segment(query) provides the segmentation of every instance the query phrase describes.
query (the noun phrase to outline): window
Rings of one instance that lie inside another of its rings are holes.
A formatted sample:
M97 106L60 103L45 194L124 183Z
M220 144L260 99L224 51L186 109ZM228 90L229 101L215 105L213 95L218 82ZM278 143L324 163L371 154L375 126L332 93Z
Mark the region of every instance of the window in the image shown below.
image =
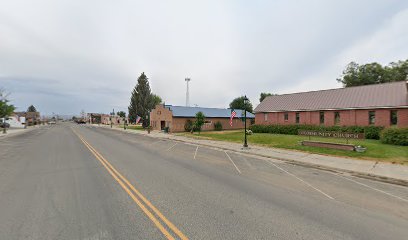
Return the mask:
M390 121L391 125L397 125L398 121L398 111L394 110L393 109L390 113Z
M288 113L284 113L284 120L287 121L288 121Z
M324 124L324 112L319 112L320 116L320 124Z
M334 112L334 123L335 125L339 125L340 123L340 112Z
M296 123L298 124L300 121L300 113L296 113Z
M375 123L375 111L369 111L369 123L370 125L374 125Z
M268 119L268 114L266 113L264 113L264 121L267 121Z

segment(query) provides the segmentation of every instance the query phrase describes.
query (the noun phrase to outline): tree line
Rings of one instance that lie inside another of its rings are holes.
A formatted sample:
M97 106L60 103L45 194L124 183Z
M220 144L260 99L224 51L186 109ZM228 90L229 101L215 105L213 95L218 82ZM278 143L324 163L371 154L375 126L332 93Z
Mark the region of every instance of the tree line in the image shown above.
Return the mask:
M361 65L355 62L350 62L343 71L341 76L336 80L341 83L342 83L344 87L348 87L365 85L376 84L407 80L408 72L408 59L406 60L400 60L396 62L392 62L384 66L376 62L364 64Z

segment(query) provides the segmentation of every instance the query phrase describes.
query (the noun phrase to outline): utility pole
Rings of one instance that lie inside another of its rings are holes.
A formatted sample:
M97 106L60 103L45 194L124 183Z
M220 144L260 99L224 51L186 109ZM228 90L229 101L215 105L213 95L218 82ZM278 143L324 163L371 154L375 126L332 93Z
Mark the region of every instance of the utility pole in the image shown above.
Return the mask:
M113 112L112 110L111 114L110 123L112 129L113 126L113 118L115 113L113 108Z
M185 78L186 83L187 87L186 92L186 107L189 107L189 82L192 80L189 78Z

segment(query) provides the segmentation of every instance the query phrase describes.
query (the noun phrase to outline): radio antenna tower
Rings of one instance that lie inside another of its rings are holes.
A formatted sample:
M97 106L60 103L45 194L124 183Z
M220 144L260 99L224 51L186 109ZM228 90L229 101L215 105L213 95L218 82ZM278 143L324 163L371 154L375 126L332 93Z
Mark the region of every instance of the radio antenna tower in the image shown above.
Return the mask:
M187 85L186 92L186 107L189 107L189 82L192 80L189 78L185 78L186 84Z

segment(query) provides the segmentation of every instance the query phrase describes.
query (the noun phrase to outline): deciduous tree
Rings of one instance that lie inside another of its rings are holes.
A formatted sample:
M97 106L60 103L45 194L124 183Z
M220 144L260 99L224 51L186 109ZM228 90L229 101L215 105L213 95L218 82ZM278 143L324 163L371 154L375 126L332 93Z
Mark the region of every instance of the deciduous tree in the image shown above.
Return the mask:
M152 94L151 97L151 109L152 109L157 105L161 103L162 103L162 101L161 97L155 94Z
M204 126L205 120L205 114L204 116L203 112L199 111L198 113L197 111L195 118L196 118L194 124L194 130L199 132L200 134L203 124Z
M244 109L248 112L252 113L253 112L253 108L252 104L248 98L248 100L246 104L245 103L244 98L245 100L245 96L241 96L236 98L229 104L229 107L232 109L239 109L244 110Z
M346 87L359 86L364 85L375 84L406 80L408 75L408 60L403 61L393 62L387 66L383 66L380 64L375 62L362 65L352 62L347 65L340 78L337 79L337 81L342 83Z
M127 117L126 116L126 113L123 111L119 111L118 110L117 115L123 118Z
M5 91L5 90L0 88L0 118L3 118L11 115L15 109L15 108L13 105L9 104L8 95Z
M265 92L262 92L260 95L259 102L262 102L265 98L269 96L276 95L276 94L269 93Z

